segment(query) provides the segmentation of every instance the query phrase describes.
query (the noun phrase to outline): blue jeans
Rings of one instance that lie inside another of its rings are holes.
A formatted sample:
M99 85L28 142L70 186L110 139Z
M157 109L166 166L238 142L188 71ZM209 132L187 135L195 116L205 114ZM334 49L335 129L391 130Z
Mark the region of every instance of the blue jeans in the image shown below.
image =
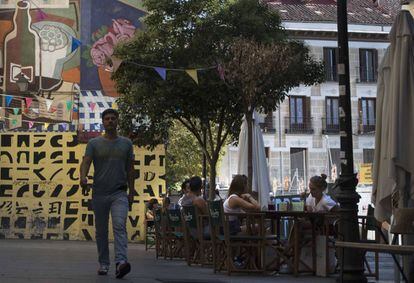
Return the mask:
M110 266L108 240L108 234L109 214L111 214L114 238L115 262L116 263L123 261L127 261L127 246L128 240L126 228L126 221L129 207L127 193L124 191L120 191L115 194L107 196L93 196L92 203L93 201L93 207L95 218L96 240L98 252L98 259L100 264Z

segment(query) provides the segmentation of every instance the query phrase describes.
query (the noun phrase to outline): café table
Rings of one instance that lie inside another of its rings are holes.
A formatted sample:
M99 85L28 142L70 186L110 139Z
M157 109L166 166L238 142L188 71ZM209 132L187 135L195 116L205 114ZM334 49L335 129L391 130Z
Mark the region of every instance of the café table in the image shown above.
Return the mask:
M275 234L279 245L284 249L281 239L281 229L280 225L282 219L289 219L293 220L293 241L293 265L292 267L294 276L298 276L299 272L300 256L301 247L300 244L300 222L308 221L311 223L312 243L312 269L310 270L314 275L316 272L316 239L318 223L323 223L320 233L321 234L329 237L329 230L327 227L328 219L336 217L337 213L327 212L318 212L296 211L264 211L266 219L270 219L272 222L272 234Z

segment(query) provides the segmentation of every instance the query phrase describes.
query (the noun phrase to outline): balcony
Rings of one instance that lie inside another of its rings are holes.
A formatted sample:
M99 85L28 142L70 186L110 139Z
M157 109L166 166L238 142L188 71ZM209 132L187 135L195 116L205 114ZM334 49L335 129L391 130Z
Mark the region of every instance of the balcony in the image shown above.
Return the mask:
M367 134L367 135L371 134L375 134L375 128L376 120L374 119L365 119L359 118L358 121L358 134Z
M311 117L285 117L285 133L288 134L313 134L314 132L313 125L312 127L313 122L313 118Z
M322 134L327 134L325 135L334 134L339 134L340 130L339 123L339 118L322 118Z

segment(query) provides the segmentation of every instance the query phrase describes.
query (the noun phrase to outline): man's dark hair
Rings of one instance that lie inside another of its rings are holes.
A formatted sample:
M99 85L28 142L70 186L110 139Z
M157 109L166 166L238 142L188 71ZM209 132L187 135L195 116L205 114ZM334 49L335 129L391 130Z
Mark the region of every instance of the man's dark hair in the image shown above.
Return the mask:
M199 176L195 176L190 179L190 190L193 192L199 192L197 191L201 190L202 184L202 180Z
M118 119L119 115L119 114L117 110L110 108L107 109L103 111L101 117L102 115L102 120L104 120L104 117L108 114L114 114Z
M189 185L190 179L187 179L185 180L184 181L181 185L181 190L185 190L187 186L188 183Z

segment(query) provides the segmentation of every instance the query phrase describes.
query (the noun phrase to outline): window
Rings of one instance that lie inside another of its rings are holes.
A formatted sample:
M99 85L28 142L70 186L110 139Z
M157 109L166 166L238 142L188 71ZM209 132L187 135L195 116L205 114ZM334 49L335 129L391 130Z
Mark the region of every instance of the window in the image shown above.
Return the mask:
M328 133L335 133L339 132L339 98L337 97L326 97L326 115L325 132Z
M95 113L89 113L89 118L91 119L95 118Z
M290 127L289 132L298 132L305 133L309 132L312 133L310 113L310 97L298 96L290 96L289 101L290 110L289 125Z
M337 48L325 47L323 50L324 61L325 71L325 77L326 81L337 81L338 79L337 72L338 54L338 50Z
M376 82L377 78L378 57L376 49L360 49L359 51L360 65L360 81L363 82Z
M359 100L360 116L360 132L363 133L367 133L375 131L375 127L376 119L375 115L376 109L376 102L375 98L363 98Z

